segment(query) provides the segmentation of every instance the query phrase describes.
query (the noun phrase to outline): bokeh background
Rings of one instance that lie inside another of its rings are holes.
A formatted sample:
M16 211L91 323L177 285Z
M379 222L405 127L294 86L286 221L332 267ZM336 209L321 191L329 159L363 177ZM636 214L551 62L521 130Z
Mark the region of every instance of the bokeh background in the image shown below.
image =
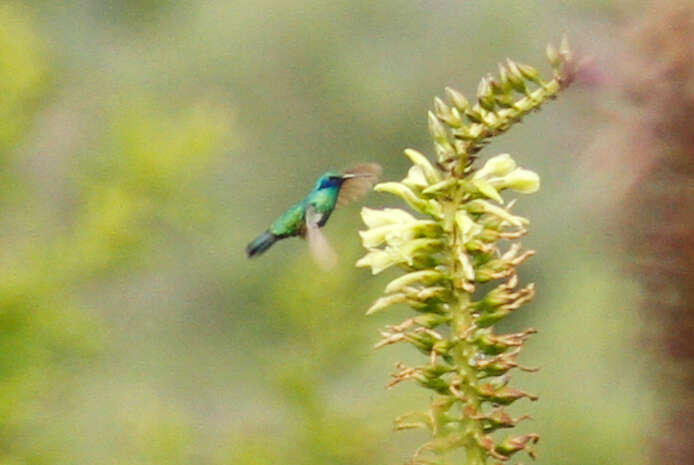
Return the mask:
M0 8L0 465L86 464L171 465L198 464L401 464L426 437L423 432L391 432L394 416L427 406L428 394L413 384L384 390L395 361L417 361L408 346L373 350L378 328L405 315L406 308L367 318L363 313L389 279L352 266L360 255L358 204L337 212L324 231L340 253L339 267L327 274L315 269L301 240L284 240L258 260L247 261L243 247L286 207L303 196L321 172L367 160L382 164L385 179L401 180L408 164L401 151L408 146L431 153L425 113L447 84L473 95L479 78L507 56L547 69L543 49L566 33L578 51L594 57L591 75L488 147L481 155L507 152L543 177L540 193L519 199L518 211L533 221L525 244L539 252L521 271L522 280L537 282L538 298L509 321L508 328L538 327L521 360L543 369L537 374L515 374L514 385L540 395L538 403L520 402L511 411L536 418L519 429L541 433L538 464L645 464L657 409L658 388L648 367L653 362L639 339L645 324L636 307L640 290L624 267L625 251L612 223L622 190L624 167L589 155L595 140L610 120L609 110L621 106L618 93L606 86L620 48L628 46L619 30L639 3L602 0L540 1L264 0L254 1L90 0L1 2ZM371 206L396 205L394 199L372 193L365 202Z

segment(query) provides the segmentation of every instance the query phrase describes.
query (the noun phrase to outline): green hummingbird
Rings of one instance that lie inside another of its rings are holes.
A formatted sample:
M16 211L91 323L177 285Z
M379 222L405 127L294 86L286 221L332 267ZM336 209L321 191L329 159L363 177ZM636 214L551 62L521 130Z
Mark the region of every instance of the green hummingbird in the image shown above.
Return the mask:
M341 206L366 194L376 181L381 172L381 167L373 163L364 163L343 172L329 171L320 176L312 189L304 199L292 206L276 219L266 231L247 245L246 252L249 258L262 254L277 241L288 237L299 236L308 240L309 245L312 255L319 265L326 269L332 267L336 261L336 256L329 244L321 232L319 228L325 225L336 206Z

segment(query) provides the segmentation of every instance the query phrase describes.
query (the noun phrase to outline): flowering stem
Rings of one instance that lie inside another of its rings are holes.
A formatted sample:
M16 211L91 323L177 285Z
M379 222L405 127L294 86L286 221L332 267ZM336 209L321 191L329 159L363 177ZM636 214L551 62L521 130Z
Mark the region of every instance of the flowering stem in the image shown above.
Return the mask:
M476 155L492 137L505 131L567 86L573 75L568 44L564 40L559 50L549 46L546 54L554 69L553 79L544 82L534 68L509 60L501 66L498 79L488 76L480 82L476 103L472 105L457 91L446 88L449 104L437 98L427 120L438 158L435 165L419 152L408 148L404 153L414 163L403 182L388 182L377 185L375 190L397 195L424 218L418 218L401 209L361 210L368 229L360 232L367 253L356 265L370 267L375 274L391 266L401 267L407 273L392 281L367 313L376 312L395 304L405 303L419 314L398 325L387 326L377 347L402 342L410 343L427 356L425 364L412 368L399 363L389 387L410 379L435 392L428 411L409 413L396 419L396 429L422 428L431 431L431 440L418 448L411 459L412 464L447 464L453 451L464 449L467 465L485 465L490 458L505 461L521 450L534 457L533 445L540 437L535 434L511 436L496 442L489 434L501 428L510 428L526 417L513 419L502 407L522 398L537 400L533 395L508 387L509 371L514 368L535 371L518 365L516 358L524 342L536 330L530 329L518 333L494 334L493 325L533 298L535 292L532 283L520 288L516 267L535 253L530 250L523 251L516 241L503 253L499 247L499 240L514 241L526 233L527 219L509 213L514 202L504 203L501 193L506 190L532 194L539 189L539 177L534 172L518 167L509 154L496 155L479 168L474 167ZM480 295L479 284L500 281L492 290Z

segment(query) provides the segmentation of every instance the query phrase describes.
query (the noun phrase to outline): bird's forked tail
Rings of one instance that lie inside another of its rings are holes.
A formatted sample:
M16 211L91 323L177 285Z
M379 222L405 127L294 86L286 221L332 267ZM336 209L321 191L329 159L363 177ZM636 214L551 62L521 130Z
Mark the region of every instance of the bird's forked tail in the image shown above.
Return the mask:
M270 232L266 231L251 242L247 245L246 250L248 257L252 257L261 254L271 247L279 238Z

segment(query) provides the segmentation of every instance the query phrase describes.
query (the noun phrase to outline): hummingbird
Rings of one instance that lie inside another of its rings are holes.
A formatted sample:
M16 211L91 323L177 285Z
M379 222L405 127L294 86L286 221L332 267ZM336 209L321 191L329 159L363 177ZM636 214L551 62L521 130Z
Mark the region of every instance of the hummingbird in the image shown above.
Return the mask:
M343 172L329 171L320 176L312 189L305 198L292 206L276 219L266 231L248 244L246 251L249 258L262 254L278 240L290 237L297 236L307 239L312 256L321 267L328 269L336 264L337 257L319 228L325 225L336 206L341 206L359 198L366 194L378 178L382 170L378 164L372 163L363 163Z

